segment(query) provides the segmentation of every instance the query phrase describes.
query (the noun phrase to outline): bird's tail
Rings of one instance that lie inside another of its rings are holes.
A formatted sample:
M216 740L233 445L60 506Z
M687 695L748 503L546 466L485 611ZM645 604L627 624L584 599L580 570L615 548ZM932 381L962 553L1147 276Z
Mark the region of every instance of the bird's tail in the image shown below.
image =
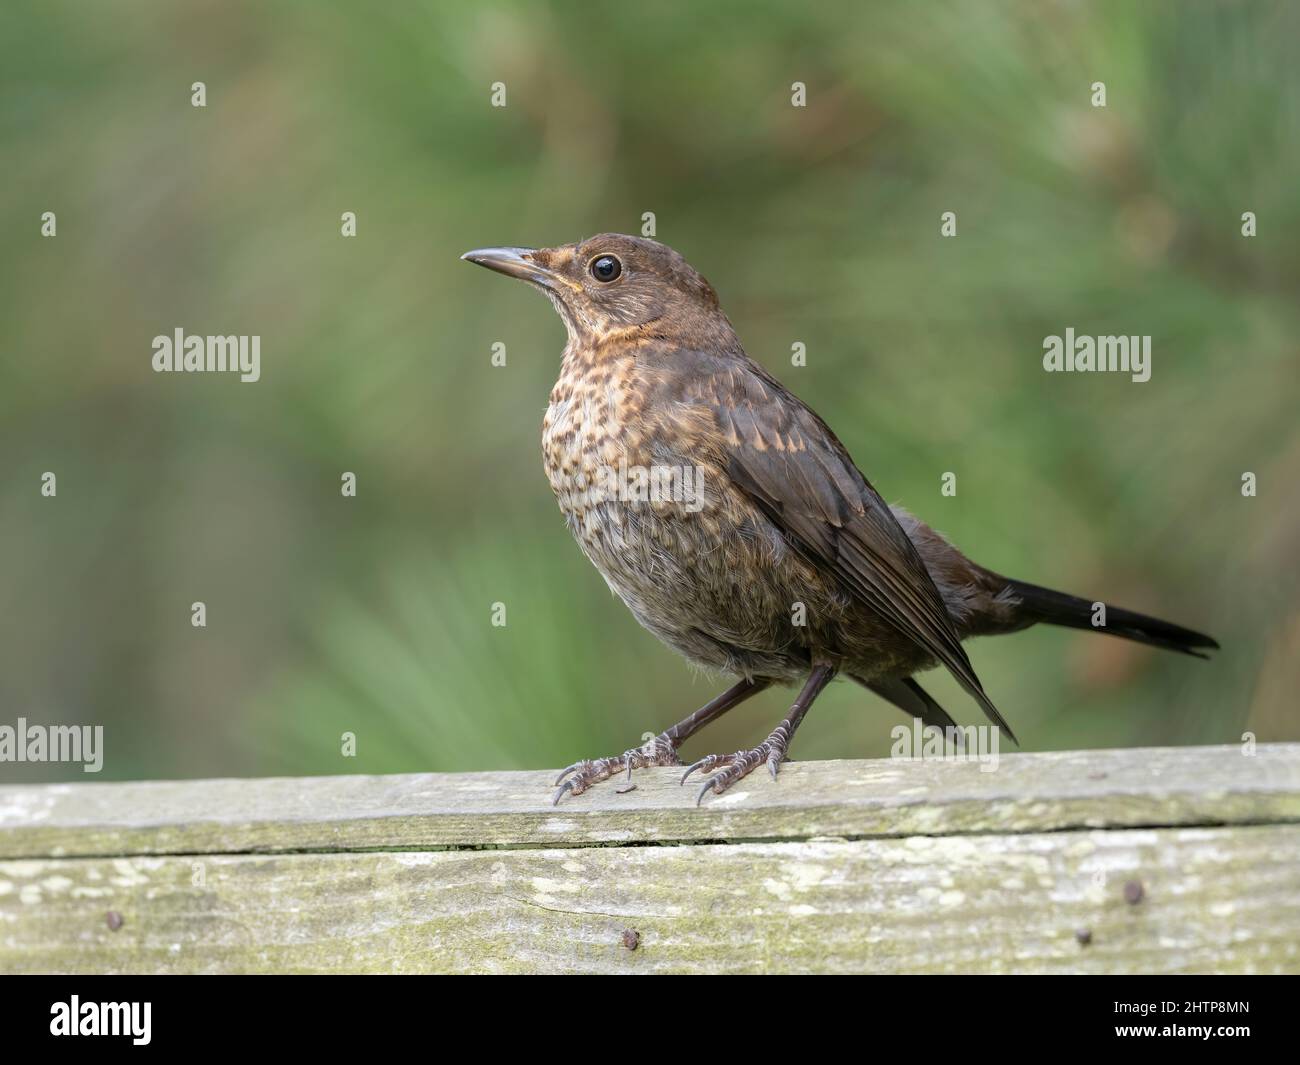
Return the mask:
M1023 621L1029 623L1041 622L1080 629L1098 631L1201 658L1209 658L1201 649L1218 649L1219 645L1212 637L1160 619L1105 604L1104 614L1093 602L1025 582L1007 579L1006 589L1020 600L1019 614Z

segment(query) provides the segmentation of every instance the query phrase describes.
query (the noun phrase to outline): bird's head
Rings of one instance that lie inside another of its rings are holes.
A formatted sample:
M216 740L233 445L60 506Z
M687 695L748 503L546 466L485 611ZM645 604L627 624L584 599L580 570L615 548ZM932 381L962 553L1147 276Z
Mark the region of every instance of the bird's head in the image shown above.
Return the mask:
M672 248L649 239L609 233L571 244L541 249L510 247L483 248L465 253L461 258L533 284L549 296L565 324L571 341L598 343L613 334L633 329L674 338L694 336L709 329L730 328L720 311L717 296L709 283Z

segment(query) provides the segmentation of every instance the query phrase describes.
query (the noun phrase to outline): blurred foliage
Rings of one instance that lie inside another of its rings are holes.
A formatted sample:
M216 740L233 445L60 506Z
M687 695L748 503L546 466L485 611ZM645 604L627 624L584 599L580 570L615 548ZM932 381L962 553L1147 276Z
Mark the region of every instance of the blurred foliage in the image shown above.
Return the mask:
M993 569L1170 618L1217 635L1225 649L1208 664L1085 634L1043 629L970 646L979 673L1029 749L1300 738L1299 478L1300 8L1291 3L530 4L9 0L0 9L0 528L3 532L0 719L106 724L106 778L536 767L622 750L720 691L641 630L570 541L540 469L539 425L564 335L553 310L533 293L457 261L460 251L492 243L556 245L604 230L639 231L642 213L713 282L748 349L828 419L874 483ZM798 737L796 758L881 755L898 713L851 685L835 685ZM262 335L262 381L151 373L150 339L174 330ZM1153 335L1153 380L1042 373L1042 338L1064 331ZM788 695L770 692L708 730L690 751L730 750L763 736ZM963 722L980 714L944 675L925 682ZM3 767L6 779L83 778L73 767ZM944 210L958 212L958 238L938 237ZM339 496L343 470L359 474L358 498ZM58 498L38 494L43 471L58 472ZM208 628L190 627L193 600L208 603ZM507 83L508 108L489 107L492 82ZM358 237L339 236L341 212L358 214ZM1243 210L1258 213L1259 236L1239 235ZM57 238L39 236L44 210L58 212ZM793 81L807 82L808 107L789 106ZM339 757L342 732L357 734L357 758ZM1108 107L1089 106L1092 82L1106 82ZM1258 498L1240 496L1245 470L1259 475ZM957 497L939 495L942 472L958 473ZM208 84L208 107L189 106L195 80ZM807 344L808 367L789 366L794 341ZM492 602L507 603L508 626L490 626ZM489 364L496 340L507 344L508 367Z

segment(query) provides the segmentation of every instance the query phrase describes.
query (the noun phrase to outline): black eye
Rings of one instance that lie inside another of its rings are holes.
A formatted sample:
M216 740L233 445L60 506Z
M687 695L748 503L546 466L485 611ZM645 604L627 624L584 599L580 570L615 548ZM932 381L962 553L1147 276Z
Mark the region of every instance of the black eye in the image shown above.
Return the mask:
M591 273L597 280L605 283L612 282L621 275L621 264L617 258L611 255L602 255L593 260L590 266Z

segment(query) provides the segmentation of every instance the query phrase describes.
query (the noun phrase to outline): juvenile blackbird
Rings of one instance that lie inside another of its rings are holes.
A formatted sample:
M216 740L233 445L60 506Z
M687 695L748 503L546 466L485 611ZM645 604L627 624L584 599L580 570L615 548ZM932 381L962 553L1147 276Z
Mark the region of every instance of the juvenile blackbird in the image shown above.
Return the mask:
M696 798L722 791L765 761L774 777L806 712L827 683L840 672L929 726L954 727L951 717L919 685L912 675L942 663L1013 743L1011 730L982 687L960 642L970 636L1015 632L1040 622L1094 629L1093 601L1004 577L974 563L917 518L884 502L822 419L747 356L709 283L674 250L652 240L604 233L579 243L544 249L501 247L468 251L463 259L535 285L551 299L569 335L543 424L544 466L565 519L583 551L643 626L696 664L741 678L733 687L648 743L614 757L577 762L561 773L555 802L622 771L652 765L679 765L678 746L711 721L773 683L804 682L790 710L763 743L750 750L707 756L688 768L708 773ZM1127 610L1108 606L1102 632L1200 657L1217 642L1205 635Z

